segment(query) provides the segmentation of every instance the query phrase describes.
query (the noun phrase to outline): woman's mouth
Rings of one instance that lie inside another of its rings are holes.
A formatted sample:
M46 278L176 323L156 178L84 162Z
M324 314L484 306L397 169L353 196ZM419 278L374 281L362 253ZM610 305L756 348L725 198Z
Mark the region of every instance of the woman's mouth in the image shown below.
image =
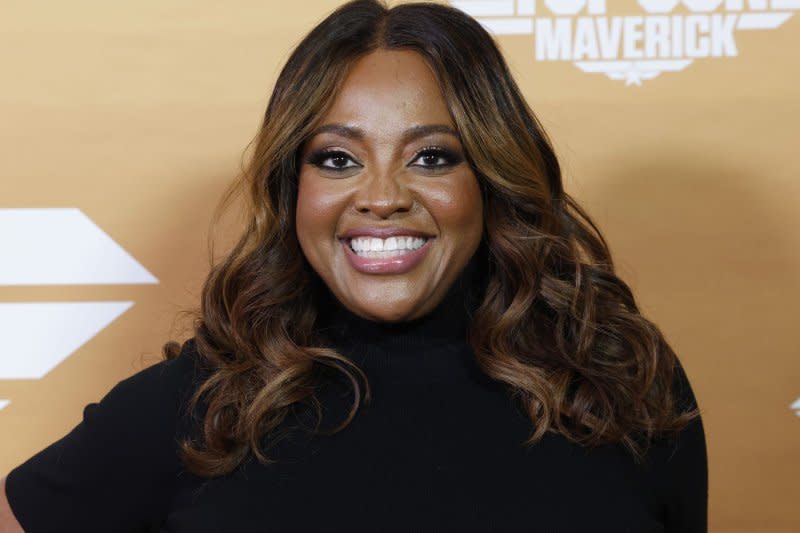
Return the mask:
M345 253L351 265L360 272L374 274L401 274L410 270L423 259L430 247L431 238L406 235L396 235L384 239L375 237L364 236L342 239L340 241L345 249Z

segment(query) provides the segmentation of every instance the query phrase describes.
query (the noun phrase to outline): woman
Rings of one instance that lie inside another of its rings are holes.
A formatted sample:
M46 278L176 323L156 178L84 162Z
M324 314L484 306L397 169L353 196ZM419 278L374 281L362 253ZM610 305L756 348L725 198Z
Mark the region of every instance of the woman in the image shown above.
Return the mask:
M707 471L703 428L689 383L659 329L640 314L628 287L615 275L608 249L597 228L562 188L558 163L544 132L525 103L493 41L477 22L455 9L435 4L407 4L388 9L374 0L357 0L341 7L313 29L292 54L276 83L243 185L249 192L249 225L236 246L207 278L193 340L164 346L167 359L119 383L98 404L87 405L82 422L72 432L10 472L6 530L47 531L533 531L706 531Z

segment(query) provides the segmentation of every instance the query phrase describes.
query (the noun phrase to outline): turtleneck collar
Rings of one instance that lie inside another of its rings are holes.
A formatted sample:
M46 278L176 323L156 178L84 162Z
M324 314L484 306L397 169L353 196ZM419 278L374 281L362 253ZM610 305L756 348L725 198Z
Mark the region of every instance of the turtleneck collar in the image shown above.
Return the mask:
M364 343L385 345L400 341L406 346L417 345L424 347L460 340L466 340L471 317L478 304L479 293L477 260L474 256L448 290L440 303L428 313L413 320L394 322L375 321L359 316L348 309L324 286L318 313L318 326L334 340L354 340L360 343Z
M409 321L393 322L374 321L359 316L348 309L325 287L318 308L318 333L338 351L352 360L373 380L382 382L425 383L462 378L471 373L473 356L468 341L468 330L472 315L480 300L480 277L477 253L454 282L438 305L426 315Z

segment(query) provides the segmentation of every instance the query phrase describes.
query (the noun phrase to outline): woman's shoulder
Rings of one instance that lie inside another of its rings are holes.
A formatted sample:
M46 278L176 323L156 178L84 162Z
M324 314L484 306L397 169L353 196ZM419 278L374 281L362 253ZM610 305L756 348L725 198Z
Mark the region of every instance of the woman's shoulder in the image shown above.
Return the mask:
M183 411L191 395L202 381L207 372L197 349L195 339L191 338L182 344L180 352L177 356L157 362L118 382L104 395L100 401L88 404L84 410L84 417L91 416L119 420L129 427L174 429L177 418Z
M680 361L676 359L675 372L673 376L673 393L678 410L682 412L697 411L697 415L683 429L657 441L650 450L649 457L654 463L658 488L665 503L665 516L669 526L669 531L705 531L707 522L708 482L708 464L706 439L702 415L702 405L698 404L689 376Z
M180 344L180 349L177 355L163 359L139 371L121 382L143 382L165 380L175 382L179 382L198 377L203 369L203 360L198 351L195 337L191 337Z
M166 447L173 441L181 418L190 397L202 380L205 373L201 358L198 354L194 337L182 343L180 353L175 357L157 362L116 383L99 400L87 404L83 410L83 419L64 440L73 439L100 440L117 445L121 454L131 446L152 447L151 452L157 446Z
M179 353L173 357L164 359L141 370L127 378L120 381L110 390L106 397L114 393L140 401L148 399L139 397L138 394L145 394L150 398L158 400L164 400L166 396L183 395L190 390L194 389L207 376L208 371L204 360L198 352L196 340L192 337L182 343Z

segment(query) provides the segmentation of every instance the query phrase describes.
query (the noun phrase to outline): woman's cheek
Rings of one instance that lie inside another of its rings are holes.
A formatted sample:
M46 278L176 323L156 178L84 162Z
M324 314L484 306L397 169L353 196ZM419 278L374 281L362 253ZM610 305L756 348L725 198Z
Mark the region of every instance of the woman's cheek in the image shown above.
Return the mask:
M436 188L429 188L425 194L429 208L435 218L443 230L451 229L469 232L482 227L482 201L479 187L474 176L470 173Z

